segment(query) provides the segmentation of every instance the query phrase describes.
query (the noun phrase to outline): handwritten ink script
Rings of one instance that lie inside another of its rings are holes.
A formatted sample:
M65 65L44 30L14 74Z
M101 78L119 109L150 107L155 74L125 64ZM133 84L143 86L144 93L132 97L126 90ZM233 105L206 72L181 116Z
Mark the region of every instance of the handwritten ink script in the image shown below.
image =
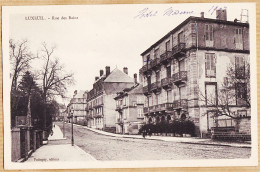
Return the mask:
M193 10L186 10L176 9L172 7L170 7L166 9L161 11L159 10L150 9L147 7L143 9L139 11L138 10L138 14L134 16L134 19L141 19L154 17L161 16L168 16L185 15L189 15L196 14L200 13L200 12ZM207 12L208 14L212 15L214 14L216 10L223 10L227 8L228 7L223 7L212 5Z

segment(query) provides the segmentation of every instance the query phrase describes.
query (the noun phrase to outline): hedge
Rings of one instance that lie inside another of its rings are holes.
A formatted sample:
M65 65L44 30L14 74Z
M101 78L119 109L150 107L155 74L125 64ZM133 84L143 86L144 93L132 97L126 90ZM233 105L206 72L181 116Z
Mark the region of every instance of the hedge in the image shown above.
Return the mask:
M152 124L146 124L142 126L139 130L139 134L143 133L143 131L149 132L148 131L150 130L151 133L172 133L175 135L177 134L182 136L184 134L190 134L193 138L195 135L195 125L192 121L188 120L184 121L178 121L176 120L171 123L161 122L162 123Z

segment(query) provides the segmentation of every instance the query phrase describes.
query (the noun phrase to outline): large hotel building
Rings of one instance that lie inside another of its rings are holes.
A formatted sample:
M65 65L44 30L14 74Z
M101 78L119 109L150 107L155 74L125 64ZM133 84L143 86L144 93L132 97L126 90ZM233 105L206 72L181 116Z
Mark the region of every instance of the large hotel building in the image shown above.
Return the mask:
M250 106L243 101L246 97L247 86L243 79L245 79L246 63L249 59L250 52L249 47L249 24L236 21L227 21L227 17L226 10L217 10L217 19L204 18L203 12L200 17L189 17L175 28L151 46L141 54L143 63L143 67L139 70L140 80L143 85L143 92L145 96L144 112L146 123L170 122L175 119L183 120L188 119L194 121L197 135L205 136L210 131L211 127L216 126L216 119L219 118L219 124L228 127L235 127L236 124L232 118L225 116L217 117L215 107L221 105L219 91L224 88L222 84L227 79L226 72L229 66L233 65L235 69L240 69L240 78L240 82L236 83L237 87L233 88L236 96L230 106L236 117L240 116L245 118L238 129L242 132L250 132ZM225 124L221 124L221 119L223 119Z

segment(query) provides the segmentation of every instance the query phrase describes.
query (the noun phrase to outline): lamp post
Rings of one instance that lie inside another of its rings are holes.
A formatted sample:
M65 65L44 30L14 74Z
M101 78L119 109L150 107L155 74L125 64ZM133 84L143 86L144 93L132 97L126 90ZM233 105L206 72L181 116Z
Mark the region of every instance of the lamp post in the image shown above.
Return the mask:
M73 114L74 112L73 107L70 112L71 112L71 136L72 134L71 141L71 145L74 146L74 142L73 129Z

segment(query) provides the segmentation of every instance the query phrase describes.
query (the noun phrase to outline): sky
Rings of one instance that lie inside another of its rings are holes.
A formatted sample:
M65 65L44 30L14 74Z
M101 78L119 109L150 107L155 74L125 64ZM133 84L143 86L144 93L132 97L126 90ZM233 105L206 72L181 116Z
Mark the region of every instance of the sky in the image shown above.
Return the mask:
M67 97L72 97L74 90L90 90L94 81L95 76L99 76L99 69L105 70L105 66L110 66L112 71L116 67L121 70L125 67L128 67L129 74L132 78L134 73L138 74L142 64L142 59L140 54L183 21L190 16L200 16L201 11L205 13L205 18L216 18L215 9L223 8L227 10L227 18L232 22L235 18L240 19L241 9L247 9L247 4L221 4L213 3L211 4L156 4L150 5L146 4L138 5L97 5L53 6L12 7L9 18L9 38L17 40L28 39L31 51L36 54L41 48L41 43L45 42L50 46L55 45L56 48L54 56L59 58L62 64L64 64L66 71L74 73L75 85L69 87ZM41 61L34 61L32 66L36 71L42 66ZM44 20L25 20L29 16L43 16ZM62 103L66 103L69 101L64 99ZM62 21L61 17L68 17ZM169 13L171 11L176 13Z

